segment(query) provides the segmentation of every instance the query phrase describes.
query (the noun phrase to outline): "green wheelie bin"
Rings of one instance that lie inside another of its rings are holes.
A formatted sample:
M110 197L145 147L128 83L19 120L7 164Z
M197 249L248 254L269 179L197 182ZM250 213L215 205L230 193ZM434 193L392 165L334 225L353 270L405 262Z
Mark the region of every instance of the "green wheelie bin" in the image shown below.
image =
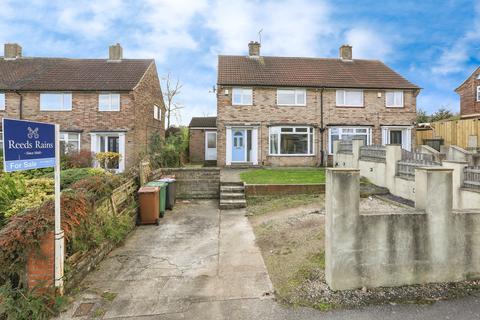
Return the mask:
M151 181L146 184L146 186L153 187L157 187L160 189L159 196L159 205L160 217L163 217L165 213L166 209L166 204L167 198L166 200L166 195L168 184L168 183L160 181Z

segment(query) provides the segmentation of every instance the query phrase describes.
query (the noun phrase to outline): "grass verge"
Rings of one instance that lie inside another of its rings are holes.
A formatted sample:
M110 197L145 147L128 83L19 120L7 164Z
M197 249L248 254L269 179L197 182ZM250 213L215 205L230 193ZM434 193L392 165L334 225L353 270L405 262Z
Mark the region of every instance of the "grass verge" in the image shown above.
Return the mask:
M265 169L259 169L247 171L240 174L240 178L247 184L306 184L325 183L325 170L322 168L290 168L286 169L282 168L269 168Z

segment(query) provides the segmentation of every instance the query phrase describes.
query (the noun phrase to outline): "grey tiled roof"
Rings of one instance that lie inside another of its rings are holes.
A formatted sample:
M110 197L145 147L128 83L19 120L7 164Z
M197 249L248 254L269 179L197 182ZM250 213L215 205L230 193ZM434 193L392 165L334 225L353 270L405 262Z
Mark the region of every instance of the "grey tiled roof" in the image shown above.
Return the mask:
M122 91L130 91L136 86L151 64L155 64L153 59L126 59L119 61L109 61L105 59L75 59L53 58L20 58L13 60L6 60L0 57L0 90L30 90L61 91L59 90L72 91L78 90L107 91L115 90Z
M191 121L189 125L190 128L198 127L199 128L208 127L208 128L212 127L216 127L216 117L192 117Z
M340 59L320 58L280 57L263 56L257 57L220 55L218 59L218 85L272 86L313 87L348 88L374 88L397 89L419 89L419 87L407 80L380 61L376 60L362 60L356 59L349 61L344 61Z

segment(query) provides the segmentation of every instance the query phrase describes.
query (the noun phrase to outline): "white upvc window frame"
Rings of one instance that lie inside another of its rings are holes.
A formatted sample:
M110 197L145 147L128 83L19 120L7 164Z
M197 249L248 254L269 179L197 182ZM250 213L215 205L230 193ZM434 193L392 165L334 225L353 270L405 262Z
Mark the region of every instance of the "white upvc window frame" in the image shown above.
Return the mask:
M250 106L253 105L253 88L249 87L235 87L233 88L232 89L232 106L239 106L246 105ZM240 100L239 101L235 101L235 97L239 95L240 96ZM246 97L250 97L247 100Z
M294 156L315 156L315 128L312 126L273 126L269 128L269 135L268 152L269 156L279 156L283 157ZM307 153L295 154L285 154L281 153L281 136L290 134L307 134ZM277 136L276 140L278 153L272 153L271 142L272 144L272 134ZM292 129L292 132L282 132L282 129ZM297 129L306 129L306 132L297 132Z
M349 107L356 108L363 107L364 105L364 90L362 89L337 89L336 92L336 106L339 107ZM348 92L359 92L361 95L361 103L359 104L351 104L347 103L347 96ZM339 102L339 98L341 95L343 98L343 102Z
M404 106L404 91L400 90L390 90L385 92L385 104L387 108L403 108ZM388 102L389 98L389 95L393 95L393 104L389 104Z
M160 107L156 105L154 105L154 119L159 120L161 120L162 116L162 111Z
M120 111L121 105L121 100L120 93L112 92L102 92L98 94L98 110L101 112L116 112ZM102 98L107 98L108 100L107 106L101 105Z
M72 141L74 142L78 142L78 146L76 151L79 152L81 149L81 134L80 132L62 131L60 132L60 136L59 138L60 142L64 142L66 146L67 145ZM77 135L78 139L70 139L70 135ZM67 151L66 148L65 151Z
M4 151L3 150L3 131L0 131L0 150Z
M306 89L298 88L278 88L277 91L276 97L278 106L306 106ZM292 92L293 92L294 98L294 103L280 103L279 95L283 92L283 93ZM303 98L303 102L299 103L298 100L299 94L302 94Z
M0 92L0 111L2 111L6 110L6 96L5 92Z
M360 136L367 135L367 144L370 145L372 144L373 135L372 132L372 128L364 126L363 127L349 126L337 126L333 127L328 127L328 152L330 155L334 153L333 152L332 135L338 135L340 140L342 140L342 136L351 135ZM365 130L365 132L358 131L360 130Z
M96 153L103 152L107 151L108 146L105 142L105 149L101 151L101 144L100 139L104 139L108 137L119 137L119 153L121 156L119 163L119 168L114 170L117 172L124 172L125 168L126 150L126 132L112 132L106 131L104 132L90 132L91 140L91 152ZM97 167L100 165L95 161L94 165Z
M72 93L70 92L41 92L40 95L40 111L71 111L72 109ZM50 104L43 100L47 98L47 96L61 96L62 104L62 106L55 106L47 105Z
M476 92L476 101L479 102L480 102L480 86L477 86L476 89L477 89Z

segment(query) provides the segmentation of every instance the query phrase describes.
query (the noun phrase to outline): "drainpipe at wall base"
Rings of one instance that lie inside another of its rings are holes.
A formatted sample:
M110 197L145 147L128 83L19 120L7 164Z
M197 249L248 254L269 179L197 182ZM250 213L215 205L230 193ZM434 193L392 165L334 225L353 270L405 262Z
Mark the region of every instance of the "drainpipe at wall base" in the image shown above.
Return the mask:
M15 93L20 97L19 110L19 119L22 120L23 118L23 97L21 93L20 94L18 90L15 90L14 93Z

